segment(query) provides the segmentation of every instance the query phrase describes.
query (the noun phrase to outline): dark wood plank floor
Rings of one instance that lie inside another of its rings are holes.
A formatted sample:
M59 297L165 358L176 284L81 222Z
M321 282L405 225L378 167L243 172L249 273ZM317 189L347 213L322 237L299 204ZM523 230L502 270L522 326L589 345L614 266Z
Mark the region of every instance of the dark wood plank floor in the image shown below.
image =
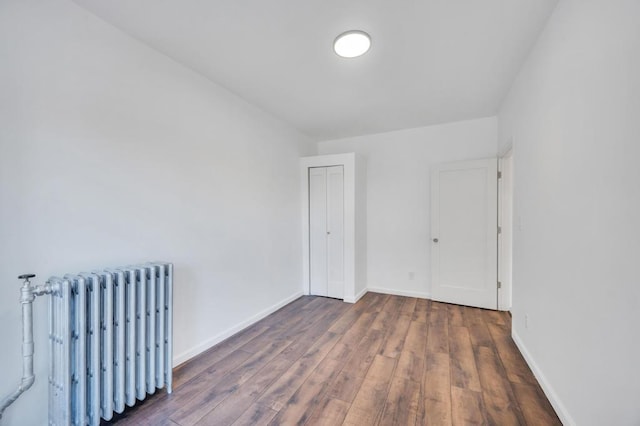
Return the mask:
M508 314L405 297L369 293L354 305L331 299L310 296L301 298L177 368L174 375L174 391L171 396L161 391L113 422L119 425L216 425L456 425L479 424L504 425L561 425L559 420L510 336L510 318Z

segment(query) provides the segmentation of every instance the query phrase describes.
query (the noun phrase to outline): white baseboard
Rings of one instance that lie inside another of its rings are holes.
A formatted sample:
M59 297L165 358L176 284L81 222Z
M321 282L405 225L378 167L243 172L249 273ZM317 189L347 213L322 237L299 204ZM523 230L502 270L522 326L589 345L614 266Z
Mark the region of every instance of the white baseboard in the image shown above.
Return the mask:
M516 345L522 354L551 404L555 410L562 423L566 426L574 426L577 424L570 415L568 411L557 395L551 385L546 378L515 330L512 327L512 337Z
M244 321L241 322L217 335L203 342L184 352L173 357L173 365L174 367L181 364L199 354L219 343L231 336L246 328L262 319L286 305L303 296L303 292L300 291L262 311Z
M353 304L355 303L365 295L368 291L368 290L369 289L365 288L353 298L349 298L345 297L343 300L347 303L351 303Z
M377 287L368 287L368 292L373 292L387 294L402 296L419 298L426 299L430 299L430 294L425 292L420 292L392 289Z

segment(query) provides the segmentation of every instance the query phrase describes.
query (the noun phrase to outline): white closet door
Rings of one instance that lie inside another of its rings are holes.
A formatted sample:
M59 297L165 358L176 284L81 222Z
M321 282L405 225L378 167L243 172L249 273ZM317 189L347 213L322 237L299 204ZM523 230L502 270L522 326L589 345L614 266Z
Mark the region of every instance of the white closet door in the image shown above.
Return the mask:
M344 205L343 166L327 167L327 243L328 251L327 255L328 283L328 296L341 299L344 297Z
M344 197L343 166L333 166L331 167L309 168L309 205L310 257L310 294L343 299L344 295Z
M309 168L309 201L310 263L310 294L324 296L328 296L327 245L327 202L326 167Z

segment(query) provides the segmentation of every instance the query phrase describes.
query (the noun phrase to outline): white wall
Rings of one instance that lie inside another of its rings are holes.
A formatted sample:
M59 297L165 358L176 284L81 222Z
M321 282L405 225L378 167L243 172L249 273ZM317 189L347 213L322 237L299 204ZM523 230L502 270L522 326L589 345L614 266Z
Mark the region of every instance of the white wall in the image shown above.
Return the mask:
M496 156L497 121L494 117L475 120L323 142L318 144L319 154L355 152L365 158L367 174L367 288L420 297L427 297L430 293L430 166L438 163Z
M17 274L35 272L39 284L52 275L151 260L175 262L175 358L180 361L213 343L219 335L301 291L299 156L315 154L315 148L306 137L228 92L134 40L66 0L5 0L0 3L0 278L0 397L15 390L21 373L19 284ZM36 344L36 385L5 412L4 425L37 425L46 424L46 300L35 300Z
M591 425L639 425L640 420L640 225L640 4L637 0L562 0L503 105L499 116L501 144L514 140L515 202L513 312L514 333L538 374L566 424ZM529 319L529 327L525 328L525 314Z

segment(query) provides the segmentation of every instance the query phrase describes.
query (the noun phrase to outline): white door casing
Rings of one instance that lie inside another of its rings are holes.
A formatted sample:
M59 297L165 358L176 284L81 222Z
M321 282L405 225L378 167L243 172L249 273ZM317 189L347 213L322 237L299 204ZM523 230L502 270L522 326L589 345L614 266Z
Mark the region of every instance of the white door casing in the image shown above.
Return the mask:
M470 306L492 309L497 309L497 158L441 164L433 168L431 179L431 223L432 241L431 245L432 285L432 296L434 300Z
M512 265L513 259L512 255L513 245L513 160L512 149L509 149L499 160L499 166L501 177L498 181L498 188L499 192L498 199L498 224L502 231L498 235L498 280L501 285L498 291L498 309L506 311L511 309L512 299Z

